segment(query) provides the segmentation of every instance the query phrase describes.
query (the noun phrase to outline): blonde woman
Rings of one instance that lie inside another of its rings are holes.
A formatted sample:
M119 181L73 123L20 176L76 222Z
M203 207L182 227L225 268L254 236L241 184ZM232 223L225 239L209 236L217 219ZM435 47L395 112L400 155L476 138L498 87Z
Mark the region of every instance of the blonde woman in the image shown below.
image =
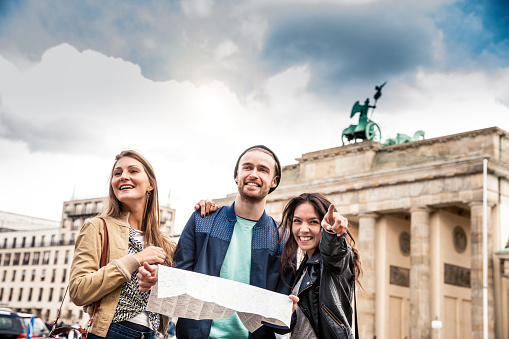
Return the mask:
M100 305L93 316L94 320L89 332L88 338L154 338L157 331L165 336L169 320L168 317L147 311L148 292L139 292L136 274L139 267L145 263L173 266L173 256L176 245L160 230L157 182L152 166L142 155L134 151L128 150L117 155L110 176L108 200L104 210L99 217L92 218L84 224L76 241L70 276L70 298L77 306L87 306L88 313L92 316L95 302L100 301ZM106 265L100 268L101 254L103 248L104 230L103 220L107 226L108 247Z

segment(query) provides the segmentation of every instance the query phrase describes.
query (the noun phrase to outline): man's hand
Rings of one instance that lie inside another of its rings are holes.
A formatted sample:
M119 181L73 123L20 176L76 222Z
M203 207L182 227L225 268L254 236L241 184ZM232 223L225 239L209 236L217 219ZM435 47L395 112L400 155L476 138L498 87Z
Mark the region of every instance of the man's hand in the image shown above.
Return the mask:
M214 202L210 200L200 200L195 206L195 211L201 211L201 216L203 217L211 213L216 211L218 209L218 205Z
M297 305L300 299L296 296L294 295L289 295L290 301L291 299L293 303L292 310L292 314L297 309Z
M334 206L335 205L331 204L326 215L324 217L321 224L323 228L329 232L334 232L339 236L346 232L348 225L348 219L340 214L334 211Z
M145 262L138 270L137 277L138 281L139 289L140 292L144 292L149 290L154 286L157 281L157 275L156 277L157 270L157 266L155 265L149 265L149 264Z
M154 246L150 246L137 253L133 254L133 256L137 259L141 266L145 263L152 264L163 264L166 258L166 254L164 250L162 248Z

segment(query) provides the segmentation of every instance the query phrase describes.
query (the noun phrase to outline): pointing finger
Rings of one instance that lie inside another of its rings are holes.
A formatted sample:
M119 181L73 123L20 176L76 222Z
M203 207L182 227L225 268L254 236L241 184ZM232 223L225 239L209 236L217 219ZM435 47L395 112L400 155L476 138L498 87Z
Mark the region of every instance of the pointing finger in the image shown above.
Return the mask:
M334 204L331 204L328 209L327 216L326 215L327 223L327 229L330 230L332 229L332 225L333 225L335 220L334 219Z

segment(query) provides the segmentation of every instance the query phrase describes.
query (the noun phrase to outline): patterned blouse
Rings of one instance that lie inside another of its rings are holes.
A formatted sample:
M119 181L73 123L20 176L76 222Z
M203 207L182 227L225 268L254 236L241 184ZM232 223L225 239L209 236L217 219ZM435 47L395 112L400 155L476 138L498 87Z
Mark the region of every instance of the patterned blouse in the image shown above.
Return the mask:
M112 321L114 323L120 322L131 319L145 310L149 299L150 291L142 292L138 291L138 281L136 276L137 272L136 270L132 275L130 280L126 281L122 286L119 301L114 315ZM128 254L134 254L143 250L143 245L135 239L136 231L132 228L129 229L129 237ZM157 331L160 321L159 314L147 311L146 312L153 329Z

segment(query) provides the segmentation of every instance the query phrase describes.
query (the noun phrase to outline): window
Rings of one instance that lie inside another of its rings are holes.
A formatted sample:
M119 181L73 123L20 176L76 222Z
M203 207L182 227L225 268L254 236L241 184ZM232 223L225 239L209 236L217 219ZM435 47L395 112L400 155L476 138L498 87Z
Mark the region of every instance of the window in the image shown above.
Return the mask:
M12 248L16 248L16 246L17 238L13 238L12 247Z
M13 266L15 266L19 265L21 253L17 252L19 253L14 253L13 264Z
M64 288L61 288L60 291L59 298L59 302L61 302L63 298L64 292Z
M35 245L36 237L34 236L32 236L32 240L31 245L32 248L36 246Z
M28 301L30 302L32 298L33 288L30 288L29 291L28 297Z
M71 211L71 206L70 204L66 204L65 207L65 211L66 213L70 213Z
M68 264L70 251L68 250L66 250L65 255L64 264Z
M102 211L103 207L103 203L101 202L97 202L96 205L96 213L100 213Z
M37 265L39 264L40 252L34 252L33 260L32 261L32 265Z
M9 296L8 300L9 302L12 301L13 292L13 288L10 288Z
M65 239L65 235L63 234L62 233L59 244L62 245L64 244Z
M6 278L7 272L6 270L3 271L2 282L5 282Z
M21 247L24 248L26 245L26 237L23 237L22 239L22 243Z
M42 301L43 292L43 288L41 288L39 289L39 293L38 300L39 302Z
M66 279L67 269L64 269L63 272L62 279L62 283L65 283L66 281Z
M3 248L7 248L7 240L9 239L5 238L4 241Z
M57 264L58 260L58 256L59 252L58 249L56 252L55 250L54 256L54 260L53 264Z
M75 233L72 233L71 235L70 244L74 244L75 242Z
M53 301L52 300L53 290L53 288L50 288L49 292L48 301L49 302Z
M44 234L41 238L41 246L45 246L45 237Z
M8 266L10 265L11 253L6 253L5 255L4 262L4 266Z
M42 263L43 265L47 265L49 263L50 257L50 251L44 251L43 256Z
M46 270L47 269L42 269L41 276L41 281L44 281L45 280Z
M52 272L51 283L54 283L55 281L56 273L56 269L53 269Z
M0 253L0 264L1 266L2 253Z
M18 301L21 301L22 299L23 292L23 288L20 288L18 297Z
M30 260L30 252L25 252L23 258L23 265L28 265Z
M3 298L3 296L4 288L2 288L4 287L0 288L0 302Z
M12 277L11 281L14 282L15 280L17 271L15 270L14 269L12 273Z
M73 221L73 225L72 230L78 230L82 224L81 219L78 218Z
M32 270L31 281L34 281L35 279L36 274L36 270L34 269Z
M26 271L27 270L22 270L21 280L22 282L25 281Z
M86 203L85 206L86 214L92 214L93 212L92 207L93 209L92 204L91 202L88 203Z
M82 205L80 204L75 204L75 215L76 213L78 215L82 213Z
M56 244L56 235L54 234L52 235L51 236L51 246L57 245Z

